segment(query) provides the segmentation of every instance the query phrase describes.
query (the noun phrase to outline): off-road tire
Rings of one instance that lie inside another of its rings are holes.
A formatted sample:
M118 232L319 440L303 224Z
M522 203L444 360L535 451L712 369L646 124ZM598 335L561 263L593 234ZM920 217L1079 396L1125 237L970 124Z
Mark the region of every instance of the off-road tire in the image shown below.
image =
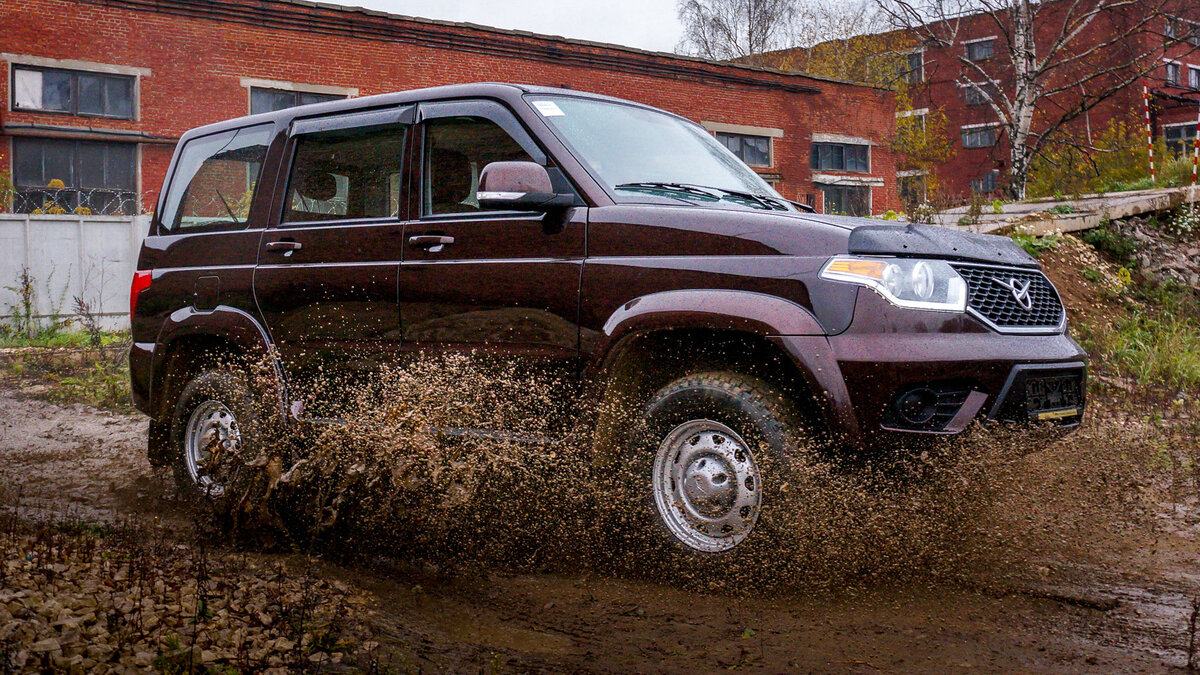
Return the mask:
M227 458L235 460L247 456L247 445L254 442L260 419L252 393L241 375L224 368L210 368L200 372L192 378L182 390L171 418L171 430L172 466L176 483L181 493L189 497L213 497L218 492L197 483L190 472L185 455L189 420L199 407L211 402L216 402L227 410L235 420L241 446ZM227 480L237 475L237 465L221 465Z
M781 486L788 479L778 474L788 463L783 461L806 447L808 436L792 403L771 385L756 377L725 371L710 371L685 376L671 382L652 396L630 441L628 452L629 479L643 494L630 499L628 505L633 514L625 529L628 538L642 538L644 544L673 558L688 561L720 560L758 546L765 537L761 530L770 529L772 519L771 488ZM708 420L732 430L751 453L758 481L753 487L759 491L756 518L748 533L735 545L723 550L701 550L687 545L672 531L655 498L655 467L661 448L673 432L696 420ZM638 537L638 531L646 533L645 537Z

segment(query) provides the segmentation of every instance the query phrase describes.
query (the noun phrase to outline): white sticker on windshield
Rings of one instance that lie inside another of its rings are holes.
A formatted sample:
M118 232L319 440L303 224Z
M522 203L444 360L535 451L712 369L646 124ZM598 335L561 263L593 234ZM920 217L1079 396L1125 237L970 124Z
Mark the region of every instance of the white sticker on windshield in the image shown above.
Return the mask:
M531 104L545 117L558 116L565 116L565 113L559 108L555 102L551 101L535 101Z

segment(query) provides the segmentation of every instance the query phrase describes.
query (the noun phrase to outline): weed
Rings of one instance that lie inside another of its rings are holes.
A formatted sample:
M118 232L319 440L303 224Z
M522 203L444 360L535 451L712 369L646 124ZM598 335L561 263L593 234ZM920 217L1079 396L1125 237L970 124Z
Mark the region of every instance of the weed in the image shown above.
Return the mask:
M92 305L80 295L76 295L73 299L75 312L79 317L84 330L88 337L88 346L97 347L101 346L103 339L103 335L100 327L99 318L93 310Z
M1160 311L1154 315L1140 313L1118 320L1112 328L1105 327L1092 331L1085 330L1082 336L1096 355L1125 375L1144 385L1156 385L1179 389L1195 389L1200 387L1200 327L1193 318Z
M1077 212L1074 206L1068 203L1062 203L1064 204L1059 204L1049 209L1047 213L1057 215L1071 214Z
M1036 235L1021 233L1017 233L1012 235L1013 240L1035 258L1045 252L1054 250L1058 248L1062 241L1061 236L1053 234L1044 235L1040 237Z
M1084 232L1081 238L1087 243L1109 256L1116 262L1123 265L1127 265L1133 261L1133 256L1138 247L1137 242L1132 238L1118 232L1110 222L1101 222L1101 226Z

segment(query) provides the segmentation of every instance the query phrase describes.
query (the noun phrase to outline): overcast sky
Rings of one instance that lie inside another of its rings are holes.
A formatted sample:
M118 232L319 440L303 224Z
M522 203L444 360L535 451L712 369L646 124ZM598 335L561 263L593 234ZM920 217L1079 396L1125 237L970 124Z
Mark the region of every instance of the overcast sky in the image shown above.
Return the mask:
M676 0L327 0L339 4L364 7L397 14L477 24L623 45L657 51L673 52L682 31L676 15Z

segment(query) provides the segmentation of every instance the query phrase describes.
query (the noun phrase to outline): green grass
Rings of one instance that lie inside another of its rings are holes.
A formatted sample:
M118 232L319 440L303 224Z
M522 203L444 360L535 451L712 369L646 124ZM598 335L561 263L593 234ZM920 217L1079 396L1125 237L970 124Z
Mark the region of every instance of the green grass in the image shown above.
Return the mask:
M1118 320L1114 326L1084 331L1081 336L1093 357L1116 369L1120 373L1145 386L1161 386L1173 389L1190 390L1200 389L1200 325L1194 319L1166 313L1138 314Z
M48 347L53 348L76 347L89 347L90 335L84 331L62 331L56 330L37 333L32 336L14 332L5 327L0 329L0 348L29 347ZM101 332L101 346L107 346L118 345L129 341L130 337L127 331L118 332Z
M0 357L0 377L23 387L32 386L33 395L44 400L65 404L80 403L115 412L131 412L132 408L129 386L129 371L125 350L87 350L77 353L24 353Z

